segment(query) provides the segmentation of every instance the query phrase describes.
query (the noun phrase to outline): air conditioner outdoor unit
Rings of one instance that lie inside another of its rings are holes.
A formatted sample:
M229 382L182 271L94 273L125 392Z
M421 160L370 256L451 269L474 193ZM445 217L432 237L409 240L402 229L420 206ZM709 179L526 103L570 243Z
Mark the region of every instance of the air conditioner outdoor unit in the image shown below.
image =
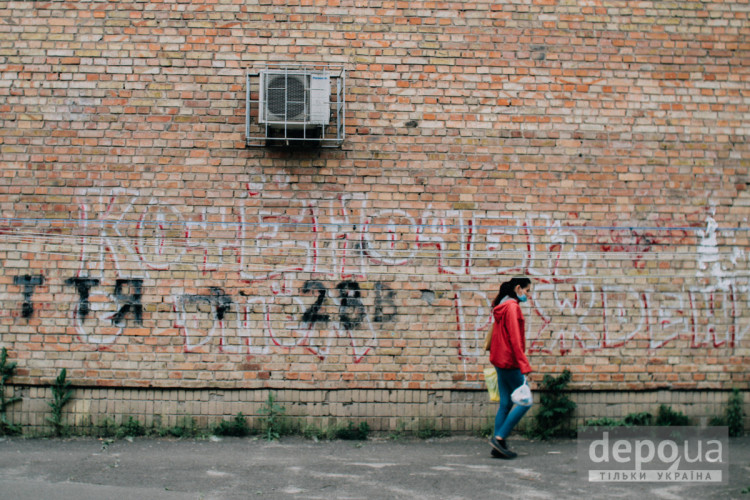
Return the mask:
M331 85L329 75L325 72L314 72L299 70L285 70L264 70L260 72L259 123L275 128L300 129L328 125L330 118L330 101Z

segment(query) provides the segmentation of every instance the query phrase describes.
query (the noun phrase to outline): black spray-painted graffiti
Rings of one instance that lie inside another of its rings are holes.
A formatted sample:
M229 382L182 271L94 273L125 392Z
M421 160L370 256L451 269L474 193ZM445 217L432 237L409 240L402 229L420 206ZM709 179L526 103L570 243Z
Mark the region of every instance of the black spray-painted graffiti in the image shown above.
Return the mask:
M315 281L306 281L301 290L303 294L312 293L317 293L317 300L307 309L306 309L302 317L303 322L313 324L317 322L327 323L330 318L328 314L322 314L320 311L326 299L327 291L322 283Z
M336 288L339 291L341 300L339 310L340 321L345 330L354 330L361 324L364 318L365 314L364 306L361 301L361 294L358 283L351 281L345 281L338 284Z
M355 330L359 328L367 316L365 305L362 300L361 286L355 281L347 280L338 283L335 287L337 294L334 298L338 304L338 322L346 330ZM314 280L307 280L299 291L304 296L310 295L315 298L315 302L306 307L301 316L301 322L310 326L317 323L326 324L332 321L331 315L323 312L329 298L329 291L322 282ZM219 321L223 321L234 303L231 297L218 287L209 287L211 295L187 294L180 296L180 303L183 308L192 304L206 304L213 310L215 319ZM393 321L397 314L397 307L394 301L395 291L390 289L387 285L377 282L374 287L375 293L372 321L376 323L383 323ZM244 296L244 292L239 293Z
M183 295L181 298L181 303L185 306L191 304L207 304L213 310L215 319L219 321L223 321L233 302L231 298L219 287L209 287L211 295L189 294Z
M365 319L367 315L363 301L360 285L356 281L346 280L336 284L338 307L338 321L344 329L349 331L358 329ZM323 283L314 280L310 280L305 282L301 290L301 294L308 294L317 295L316 301L307 308L302 316L302 321L311 325L315 323L328 323L331 319L329 314L322 313L321 310L328 297L328 291ZM375 284L374 313L371 320L376 323L384 323L394 320L397 312L395 301L395 292L386 285L379 282Z
M362 323L366 315L364 304L362 304L360 286L356 281L347 280L336 284L339 302L339 322L346 331L356 330ZM326 300L328 292L324 285L318 281L306 281L301 290L303 294L318 294L315 303L308 307L305 311L302 318L305 323L313 324L317 322L326 323L330 322L330 315L321 313L320 311ZM381 307L381 297L376 296L376 310Z
M386 285L379 282L375 284L375 312L373 320L378 323L383 323L395 320L397 313L397 308L394 301L396 292Z
M23 294L24 298L22 308L22 317L29 319L33 314L32 297L35 287L44 284L44 277L41 275L22 275L14 277L14 284L23 287Z
M119 327L124 326L125 317L128 313L132 313L137 324L141 326L143 313L142 298L142 279L117 279L115 284L114 295L115 300L120 306L112 318L112 324ZM81 322L85 321L86 318L90 312L90 297L91 289L100 283L98 279L74 277L64 281L67 285L75 287L79 295L79 303L77 313ZM127 286L131 293L127 294L122 292Z
M302 284L292 301L297 309L292 314L299 326L289 326L297 335L301 332L308 336L314 331L330 329L341 332L370 331L374 339L373 323L385 323L394 321L398 313L395 298L397 293L384 283L374 283L371 289L374 293L366 305L361 284L352 280L344 280L334 286L315 280L308 280ZM181 328L186 338L186 351L201 346L213 335L220 336L221 349L229 349L227 333L235 324L237 339L248 338L248 329L247 316L254 310L263 310L264 323L272 345L292 347L288 342L280 340L272 324L267 322L272 314L288 315L281 303L276 304L283 309L271 312L275 298L251 297L242 290L240 296L249 298L236 301L220 287L209 287L206 294L186 294L173 296L176 317L175 326ZM109 344L127 327L129 318L136 325L143 325L143 279L117 279L111 292L103 291L100 279L82 276L69 278L63 282L77 291L78 299L72 318L82 340L98 344ZM31 318L34 312L33 299L35 288L45 282L43 275L14 277L14 283L22 288L23 298L22 313L24 318ZM85 326L95 312L99 321L106 321L120 329L120 333L97 334L97 325ZM199 317L207 312L212 318L207 330ZM310 348L311 338L296 344ZM358 339L369 337L370 333L356 335ZM315 302L303 301L304 297L311 297ZM202 339L197 342L190 341L197 336ZM321 355L321 348L314 353Z
M115 287L114 295L117 302L122 305L112 319L113 324L117 326L122 326L124 317L130 312L133 313L136 323L142 325L142 316L143 308L141 303L143 279L117 279ZM132 293L128 294L123 293L123 290L127 285Z
M142 300L143 279L117 279L113 295L120 307L111 319L114 325L121 326L126 316L131 312L137 324L142 324L143 309ZM337 284L335 288L339 295L339 321L348 330L355 329L361 324L366 313L361 297L360 285L356 281L346 280ZM322 282L310 280L304 283L300 293L317 295L316 301L305 310L301 320L306 323L329 322L331 316L320 312L328 296L328 291ZM395 292L383 283L375 283L374 321L379 323L392 321L396 315ZM204 302L215 307L216 319L222 320L233 303L232 299L219 287L208 287L212 295L183 295L182 300L186 303ZM77 315L83 321L91 312L90 299L91 289L101 284L99 279L80 277L70 277L64 283L77 289L79 297ZM33 315L32 297L35 287L44 284L44 277L40 275L24 275L14 277L14 284L22 286L24 299L22 306L22 314L25 319ZM124 287L129 287L130 293L123 293Z
M91 288L99 284L99 279L73 277L68 279L64 282L69 286L73 286L77 289L79 296L78 316L83 322L90 312L90 304L89 300Z
M398 313L395 301L396 292L383 283L374 283L373 287L362 287L357 281L347 280L332 285L316 280L306 280L293 294L290 288L276 289L272 296L253 296L241 290L236 301L215 286L206 294L187 294L174 297L175 325L185 337L185 348L188 353L215 341L222 353L268 354L271 347L293 348L302 347L324 361L334 345L344 346L352 351L354 363L359 363L374 346L377 335L375 325L393 321ZM375 291L368 299L363 296L366 289Z

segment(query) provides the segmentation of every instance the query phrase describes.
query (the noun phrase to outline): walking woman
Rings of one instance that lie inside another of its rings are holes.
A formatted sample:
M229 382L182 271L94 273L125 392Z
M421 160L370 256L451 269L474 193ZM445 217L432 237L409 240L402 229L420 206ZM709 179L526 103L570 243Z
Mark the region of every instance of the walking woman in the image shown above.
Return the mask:
M531 406L514 405L511 399L512 392L524 383L526 374L530 373L532 370L525 354L525 320L519 303L525 303L532 287L531 280L525 277L516 277L502 284L496 297L492 303L494 321L490 346L490 362L496 368L500 397L500 401L495 420L494 433L490 440L493 456L507 459L514 458L518 455L509 449L506 438Z

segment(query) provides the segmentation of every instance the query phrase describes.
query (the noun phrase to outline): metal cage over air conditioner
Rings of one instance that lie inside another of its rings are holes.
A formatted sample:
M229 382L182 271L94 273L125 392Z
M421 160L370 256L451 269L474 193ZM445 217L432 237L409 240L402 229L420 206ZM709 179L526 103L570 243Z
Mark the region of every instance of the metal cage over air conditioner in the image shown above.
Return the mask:
M339 147L343 143L345 132L345 69L341 66L315 65L311 66L265 66L256 73L248 73L246 80L246 145L251 146L302 146Z

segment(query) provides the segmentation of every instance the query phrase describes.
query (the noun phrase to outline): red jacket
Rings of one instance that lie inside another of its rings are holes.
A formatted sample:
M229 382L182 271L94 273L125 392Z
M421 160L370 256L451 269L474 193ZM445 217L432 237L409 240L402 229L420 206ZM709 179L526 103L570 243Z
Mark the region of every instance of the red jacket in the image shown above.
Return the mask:
M502 302L493 309L494 320L490 351L490 362L495 366L502 369L519 368L524 375L532 371L531 367L525 355L525 320L518 302L513 299Z

